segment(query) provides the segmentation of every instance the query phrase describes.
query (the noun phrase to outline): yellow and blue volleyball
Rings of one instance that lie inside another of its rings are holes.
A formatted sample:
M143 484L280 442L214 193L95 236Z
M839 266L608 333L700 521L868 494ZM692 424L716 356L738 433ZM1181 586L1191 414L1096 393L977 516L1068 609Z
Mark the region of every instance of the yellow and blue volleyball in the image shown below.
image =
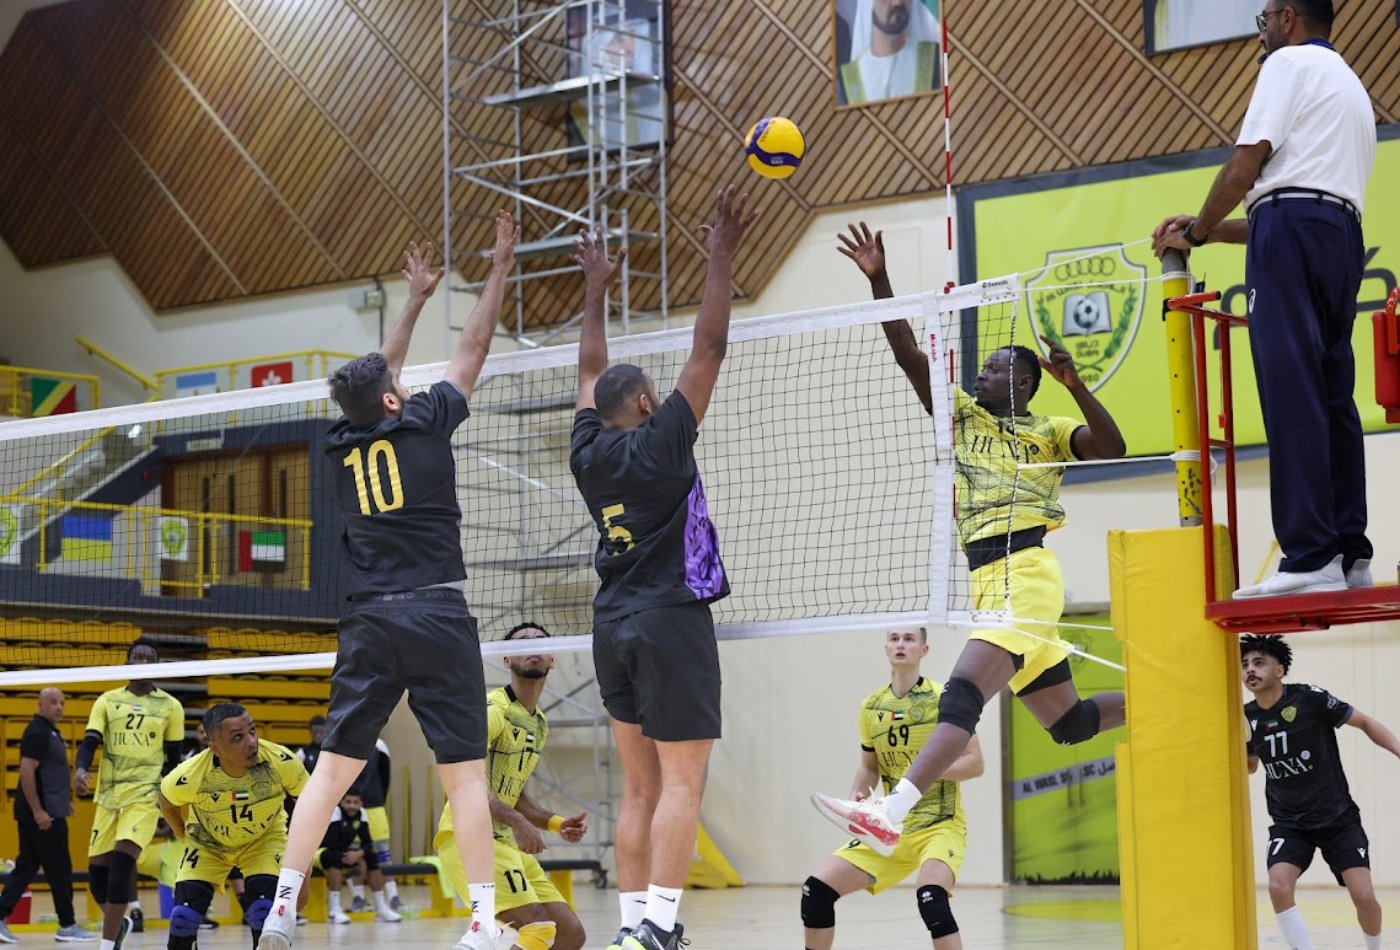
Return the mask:
M745 152L749 165L761 176L772 179L782 179L791 175L800 166L805 150L805 138L796 124L787 118L779 117L768 117L760 120L751 128L745 142Z

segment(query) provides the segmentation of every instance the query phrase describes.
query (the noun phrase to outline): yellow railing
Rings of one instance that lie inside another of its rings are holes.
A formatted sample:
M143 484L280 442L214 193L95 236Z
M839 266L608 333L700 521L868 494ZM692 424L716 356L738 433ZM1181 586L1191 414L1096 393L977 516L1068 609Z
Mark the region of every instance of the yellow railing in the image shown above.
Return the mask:
M33 391L34 381L54 380L63 385L72 384L77 391L77 408L83 410L99 408L101 400L100 381L96 376L70 373L28 367L0 366L0 404L5 415L13 417L30 417L38 407L34 402Z
M81 457L118 427L108 426L97 432L42 471L33 476L14 490L11 495L21 496L46 479L53 479L55 484L55 499L62 500L62 480L70 464ZM152 396L144 401L148 403L153 401L158 397ZM149 442L149 435L144 438Z
M111 556L103 560L114 567L118 575L140 581L146 591L159 593L159 588L189 589L197 592L211 586L230 582L238 572L236 563L230 563L230 542L212 543L211 536L218 527L263 531L274 529L283 534L285 571L292 572L291 583L280 585L311 589L311 533L314 526L311 520L237 515L89 502L67 502L43 497L0 495L0 506L38 508L38 570L50 569L54 563L48 556L49 522L65 514L90 512L135 519L134 538L128 536L120 546L114 530ZM160 527L154 523L167 518L183 519L187 531L182 559L170 560L161 547ZM163 577L162 565L166 563L188 564L190 569L177 578ZM293 532L298 536L296 565L291 557Z
M322 350L307 350L245 359L205 363L157 371L155 375L160 398L172 398L195 390L210 391L209 387L199 383L190 377L207 377L217 391L225 392L255 387L254 372L260 369L269 370L266 375L261 374L255 385L267 385L327 377L332 369L358 357L358 355ZM184 377L188 386L178 386L179 377ZM286 369L290 369L290 378L281 378Z
M147 390L158 391L158 383L150 377L136 369L99 346L81 337L74 337L75 341L89 353L105 361L118 370L135 381Z

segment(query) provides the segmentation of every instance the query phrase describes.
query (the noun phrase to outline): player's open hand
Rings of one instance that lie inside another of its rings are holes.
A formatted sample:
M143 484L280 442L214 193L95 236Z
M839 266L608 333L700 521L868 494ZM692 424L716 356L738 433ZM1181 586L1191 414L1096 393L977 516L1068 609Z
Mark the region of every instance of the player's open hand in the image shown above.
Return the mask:
M595 235L583 229L574 243L576 253L573 258L580 266L584 273L587 285L590 290L604 290L613 284L621 274L624 260L628 252L626 246L619 248L616 260L608 260L605 238L600 225Z
M702 226L700 230L712 254L732 255L737 248L747 228L759 215L757 209L745 215L749 194L743 193L735 197L736 187L732 184L717 192L714 224Z
M541 835L528 821L521 820L513 826L513 835L517 845L523 853L532 855L541 853L547 848Z
M430 241L420 249L416 242L410 242L408 249L404 252L405 266L401 272L409 286L410 296L421 300L432 296L445 272L445 268L434 269L434 246Z
M1187 226L1195 220L1192 216L1184 215L1167 217L1152 233L1154 255L1160 259L1168 248L1189 251L1193 248L1183 235Z
M493 267L502 270L511 270L515 265L515 247L519 240L521 232L509 212L498 210L495 220L496 227L495 236L495 243L492 256Z
M559 833L564 840L570 843L579 843L587 833L586 812L573 817L565 819L559 829Z
M882 237L882 231L876 231L873 235L865 222L861 221L858 226L854 224L848 225L851 236L838 232L837 236L843 246L836 248L840 253L854 261L867 278L873 278L885 272L885 254Z
M1039 361L1044 371L1062 385L1068 388L1072 388L1082 385L1072 357L1062 346L1043 335L1039 338L1045 343L1048 349L1048 358L1040 357Z
M93 791L93 777L89 772L83 769L77 769L75 776L75 790L77 795L84 798L89 797Z

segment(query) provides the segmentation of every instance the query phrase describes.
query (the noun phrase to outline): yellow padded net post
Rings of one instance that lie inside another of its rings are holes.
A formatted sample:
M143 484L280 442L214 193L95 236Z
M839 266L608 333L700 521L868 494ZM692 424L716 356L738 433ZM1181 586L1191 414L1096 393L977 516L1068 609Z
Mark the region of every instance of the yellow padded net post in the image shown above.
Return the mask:
M1124 944L1126 950L1256 950L1257 932L1240 661L1236 640L1205 619L1204 551L1200 529L1113 532L1109 536L1113 626L1123 644L1126 665L1127 741L1116 747ZM1224 528L1215 532L1217 585L1227 585L1232 557Z
M1175 453L1199 453L1201 449L1197 413L1196 381L1191 316L1164 308L1165 302L1175 297L1191 293L1191 283L1187 254L1172 248L1162 258L1164 309ZM1202 495L1205 466L1199 456L1195 459L1179 459L1176 463L1180 523L1183 527L1202 525Z

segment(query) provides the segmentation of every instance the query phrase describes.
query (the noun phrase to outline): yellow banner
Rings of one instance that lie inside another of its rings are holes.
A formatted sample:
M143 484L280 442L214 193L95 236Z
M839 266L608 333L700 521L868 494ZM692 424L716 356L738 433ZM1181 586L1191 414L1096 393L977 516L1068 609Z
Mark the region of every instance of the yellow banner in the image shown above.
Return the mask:
M1028 186L1024 192L978 197L975 190L965 193L974 229L977 279L1023 273L1028 290L1019 307L1015 341L1044 352L1037 335L1043 332L1067 346L1082 368L1081 374L1119 422L1132 456L1172 452L1171 410L1160 280L1139 281L1162 274L1148 243L1120 250L1117 245L1143 239L1167 215L1197 213L1220 167L1211 166L1056 187ZM1366 432L1385 430L1384 413L1375 403L1371 312L1382 309L1400 263L1400 142L1381 141L1365 207L1366 264L1354 334L1357 373L1355 397ZM1212 245L1191 253L1193 278L1224 294L1221 309L1245 314L1244 246ZM1265 439L1247 332L1232 330L1236 440L1240 445L1263 444ZM1047 379L1033 405L1039 414L1079 416L1076 405L1063 389ZM1213 338L1208 370L1213 417L1219 409L1219 366Z

